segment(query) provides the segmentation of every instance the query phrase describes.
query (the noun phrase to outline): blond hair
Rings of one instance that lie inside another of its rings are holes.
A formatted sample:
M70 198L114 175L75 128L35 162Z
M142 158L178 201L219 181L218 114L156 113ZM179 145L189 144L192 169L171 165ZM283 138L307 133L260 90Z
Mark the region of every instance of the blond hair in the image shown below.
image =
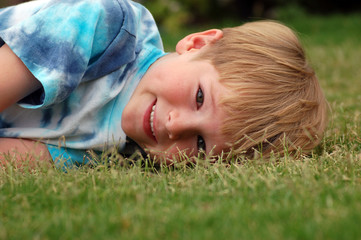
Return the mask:
M228 96L223 96L220 103L227 117L223 120L222 132L230 141L233 151L239 154L244 154L249 157L254 157L256 152L268 157L272 152L282 154L286 152L296 155L301 152L307 152L319 144L327 123L327 104L314 71L306 61L305 53L297 37L292 30L282 24L270 21L261 21L244 24L238 27L223 29L223 38L217 41L200 57L210 60L220 74L220 82L227 88L231 90L232 94Z

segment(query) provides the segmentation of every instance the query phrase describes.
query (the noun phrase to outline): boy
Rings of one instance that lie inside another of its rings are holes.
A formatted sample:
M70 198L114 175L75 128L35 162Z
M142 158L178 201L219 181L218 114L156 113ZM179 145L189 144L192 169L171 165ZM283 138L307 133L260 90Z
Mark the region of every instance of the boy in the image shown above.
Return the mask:
M313 71L306 62L304 54L297 38L288 28L276 23L264 22L246 24L240 27L220 30L214 29L189 35L177 43L176 53L164 54L158 32L150 13L140 5L127 0L76 0L56 1L40 0L0 10L0 35L2 42L0 53L0 152L13 154L16 150L16 159L20 161L23 153L34 162L54 160L57 166L88 163L87 150L102 151L114 146L125 151L126 136L133 140L152 157L171 159L180 151L192 157L202 150L211 156L231 151L251 157L258 153L267 156L272 152L283 154L285 148L292 154L300 148L304 151L312 149L320 140L326 124L326 102Z

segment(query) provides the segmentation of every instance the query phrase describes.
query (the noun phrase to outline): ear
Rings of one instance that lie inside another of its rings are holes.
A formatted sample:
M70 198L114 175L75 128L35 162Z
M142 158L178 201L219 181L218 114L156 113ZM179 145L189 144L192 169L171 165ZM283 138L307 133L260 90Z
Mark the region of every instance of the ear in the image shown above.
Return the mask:
M179 54L189 51L193 49L201 49L201 48L210 44L218 40L223 37L223 33L221 30L217 29L213 29L205 31L194 33L187 36L178 42L177 46L176 47L176 52Z

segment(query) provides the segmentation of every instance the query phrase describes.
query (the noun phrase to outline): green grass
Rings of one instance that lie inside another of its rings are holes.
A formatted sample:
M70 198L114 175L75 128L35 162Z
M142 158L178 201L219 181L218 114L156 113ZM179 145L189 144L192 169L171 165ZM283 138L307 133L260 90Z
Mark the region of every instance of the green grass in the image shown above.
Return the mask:
M192 168L181 166L171 170L166 168L155 169L138 165L104 168L72 170L66 173L51 169L38 168L32 173L11 168L0 170L0 239L263 239L361 239L361 106L360 29L361 15L340 16L334 15L325 17L311 16L289 10L279 14L282 20L298 31L319 77L331 107L330 124L323 142L311 157L298 161L285 158L278 163L272 162L250 161L240 165L200 164ZM168 46L181 36L167 35Z

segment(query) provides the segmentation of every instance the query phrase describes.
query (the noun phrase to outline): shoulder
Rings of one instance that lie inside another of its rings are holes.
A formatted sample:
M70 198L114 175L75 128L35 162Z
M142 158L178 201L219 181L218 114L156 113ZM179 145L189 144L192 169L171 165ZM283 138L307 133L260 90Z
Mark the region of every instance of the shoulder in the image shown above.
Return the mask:
M37 0L43 3L41 9L39 9L39 12L50 11L48 12L53 12L57 15L71 15L78 12L78 13L85 14L89 16L96 14L104 15L104 16L117 18L118 19L122 17L124 13L128 12L129 6L128 1L120 0L60 0L45 0L47 1L41 0ZM57 12L61 10L63 12ZM23 4L25 5L29 3Z
M145 16L148 18L152 16L145 7L138 3L133 2L129 0L66 0L62 0L61 3L68 3L72 4L73 11L79 11L86 14L90 16L97 16L100 23L104 22L108 28L115 29L119 27L124 30L133 35L140 23L142 23Z

